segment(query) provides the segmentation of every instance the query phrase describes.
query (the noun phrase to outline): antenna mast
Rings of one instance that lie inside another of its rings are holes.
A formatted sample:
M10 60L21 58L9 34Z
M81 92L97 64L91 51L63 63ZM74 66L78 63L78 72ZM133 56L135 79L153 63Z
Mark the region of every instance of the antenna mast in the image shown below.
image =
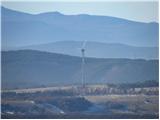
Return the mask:
M83 48L81 49L82 55L82 67L81 65L82 69L82 88L85 88L85 49Z
M84 41L81 48L82 57L81 70L81 78L82 86L81 93L82 91L81 95L84 96L85 94L85 51L86 41Z

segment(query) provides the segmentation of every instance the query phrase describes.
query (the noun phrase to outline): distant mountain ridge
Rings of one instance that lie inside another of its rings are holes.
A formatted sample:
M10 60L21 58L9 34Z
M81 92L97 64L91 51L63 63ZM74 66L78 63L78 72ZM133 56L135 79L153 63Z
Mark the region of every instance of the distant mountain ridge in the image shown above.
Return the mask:
M58 85L75 84L81 84L81 58L77 57L60 54L51 53L31 50L20 50L18 51L8 51L6 52L2 51L2 89L25 88L29 87L50 86ZM141 82L149 80L158 80L158 60L152 60L134 59L136 60L128 59L108 59L86 58L86 64L85 68L86 74L86 83L104 83L102 84L109 83L132 83Z
M148 46L153 47L158 46L158 23L153 22L149 23L136 22L123 19L119 18L105 16L87 15L64 15L57 12L43 13L35 15L20 12L8 9L2 7L1 13L2 17L2 48L15 47L20 47L25 45L42 44L59 41L83 41L85 40L90 41L110 43L119 43L131 45L136 46Z

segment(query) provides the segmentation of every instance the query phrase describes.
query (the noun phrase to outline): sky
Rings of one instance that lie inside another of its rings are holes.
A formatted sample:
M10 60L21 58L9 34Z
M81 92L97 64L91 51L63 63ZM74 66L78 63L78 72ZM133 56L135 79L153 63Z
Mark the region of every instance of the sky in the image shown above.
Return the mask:
M75 1L71 0L67 2L63 0L58 1L56 0L46 0L45 2L41 0L11 0L3 0L2 2L2 6L4 6L4 7L16 10L33 14L37 14L39 13L56 11L60 12L63 14L69 15L82 14L98 15L111 16L122 18L135 21L146 22L158 22L158 1L146 1L144 0L140 2L140 1L127 0L119 2L120 0L119 1L115 0L111 1L99 0L99 2L98 2L95 0L81 0L81 3L80 0L73 0Z

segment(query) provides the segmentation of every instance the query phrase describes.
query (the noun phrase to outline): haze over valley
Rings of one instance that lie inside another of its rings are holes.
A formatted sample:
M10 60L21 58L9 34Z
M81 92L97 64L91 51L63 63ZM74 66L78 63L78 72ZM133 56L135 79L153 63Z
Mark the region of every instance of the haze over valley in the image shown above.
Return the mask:
M22 12L27 6L32 9L28 9L32 11L42 8L41 2L38 2L25 4L17 1L18 2L3 2L4 6L8 6L8 8L1 6L1 32L2 36L1 55L1 70L2 76L1 99L1 118L23 119L26 118L39 119L48 118L55 119L60 118L77 119L81 118L90 119L105 119L139 119L143 118L150 119L159 119L159 58L158 54L159 22L139 22L138 19L149 19L155 16L153 10L157 9L154 2L123 2L126 6L122 8L123 4L118 3L112 4L115 11L119 9L117 13L121 15L126 15L126 19L110 16L100 15L78 14L74 15L64 14L56 11L44 12L38 14L26 13ZM95 7L94 4L85 3L82 5L90 5L88 9L80 9L80 12L94 8L93 12L97 10L104 10L109 7L99 7L103 4L97 3ZM67 3L64 2L60 8L65 11ZM137 21L127 20L131 17L137 17ZM9 9L13 7L21 8L20 11ZM59 6L58 2L53 5L55 9ZM143 16L138 16L145 10L149 11L144 13ZM76 4L80 7L81 3L72 3L72 6ZM78 10L78 7L71 10L72 12ZM132 10L142 9L137 13ZM43 8L47 3L43 2ZM67 11L71 8L67 6ZM125 10L123 14L121 10ZM104 3L103 6L108 4ZM32 7L36 4L36 7Z

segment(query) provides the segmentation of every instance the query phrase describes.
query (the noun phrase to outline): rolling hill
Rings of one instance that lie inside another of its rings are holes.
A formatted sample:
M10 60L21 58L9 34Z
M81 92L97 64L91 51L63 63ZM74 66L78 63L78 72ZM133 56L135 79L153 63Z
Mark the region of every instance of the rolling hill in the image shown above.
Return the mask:
M158 59L158 47L138 47L126 45L125 44L111 43L92 42L87 42L85 47L86 51L86 55L87 57L104 58L124 58L139 59L137 58L146 59ZM48 52L65 54L75 56L81 56L81 49L83 42L81 41L58 41L60 42L56 42L44 44L34 45L14 48L10 48L10 50L22 50L27 49L44 51Z
M77 84L81 82L81 58L67 55L52 53L38 51L32 50L19 50L17 51L2 51L2 89L23 88L31 87L48 86L60 85L71 84ZM86 83L133 83L145 81L150 80L158 80L158 60L152 60L134 59L136 60L130 59L107 59L87 58L86 61Z

